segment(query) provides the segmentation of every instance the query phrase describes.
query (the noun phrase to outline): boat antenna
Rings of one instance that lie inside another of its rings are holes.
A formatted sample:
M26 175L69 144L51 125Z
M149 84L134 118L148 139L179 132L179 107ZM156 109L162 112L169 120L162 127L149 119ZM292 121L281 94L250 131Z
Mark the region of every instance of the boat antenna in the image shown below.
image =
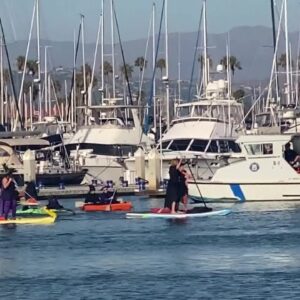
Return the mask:
M76 86L74 86L74 81L76 70L76 64L79 50L80 36L81 38L82 21L79 26L77 41L75 55L75 64L74 64L72 77L70 91L68 99L68 106L67 115L66 119L68 120L69 118L71 105L72 91L75 87L76 90ZM76 99L74 99L74 102L76 102Z
M156 70L156 68L155 67L152 74L151 83L151 88L149 96L147 103L148 109L144 119L144 123L143 130L144 128L144 133L147 133L149 129L149 110L152 104L154 89L155 83L154 85ZM160 18L159 29L156 46L155 57L155 66L157 61L160 43L160 39L161 35L162 27L163 20L165 7L165 0L164 0L162 6L161 14Z
M118 36L119 43L121 52L123 65L124 67L124 71L127 87L129 95L130 106L131 105L133 105L133 102L131 88L129 80L128 71L126 67L126 62L125 58L124 51L121 39L119 26L117 17L115 7L114 1L112 0L112 4L114 16L115 19Z
M195 66L197 58L198 48L200 37L201 26L202 22L203 14L203 5L201 11L200 16L198 28L198 31L196 40L196 44L195 46L193 62L191 75L190 79L189 90L188 94L189 98L187 99L191 100L191 93L193 80L195 68Z
M2 35L3 42L7 59L8 64L8 68L11 81L12 89L15 102L15 104L18 116L18 119L22 130L24 130L24 126L23 121L21 116L17 99L17 96L16 89L14 81L13 76L11 65L8 51L5 36L2 22L2 18L0 18L0 24Z

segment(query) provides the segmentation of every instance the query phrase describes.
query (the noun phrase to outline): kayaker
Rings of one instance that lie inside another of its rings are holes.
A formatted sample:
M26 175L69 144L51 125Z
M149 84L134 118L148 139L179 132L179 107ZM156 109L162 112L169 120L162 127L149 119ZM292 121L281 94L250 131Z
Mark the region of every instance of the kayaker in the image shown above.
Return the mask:
M3 203L3 214L6 220L7 219L8 219L9 214L11 211L12 218L15 219L16 215L17 201L17 197L18 193L15 186L14 180L13 180L11 172L10 171L3 177L2 182L1 191L1 195Z
M55 198L51 198L48 200L47 209L56 209L54 210L64 209L64 207L59 203L57 198L53 197Z
M26 183L25 194L25 199L27 200L31 199L35 199L36 201L38 200L38 196L36 188L35 182L31 181Z
M171 213L176 213L176 207L177 209L179 204L180 198L180 189L179 191L180 174L179 169L181 164L181 160L177 159L173 159L171 162L171 165L169 169L169 179L166 192L165 204L164 205L165 208L169 208L171 211Z

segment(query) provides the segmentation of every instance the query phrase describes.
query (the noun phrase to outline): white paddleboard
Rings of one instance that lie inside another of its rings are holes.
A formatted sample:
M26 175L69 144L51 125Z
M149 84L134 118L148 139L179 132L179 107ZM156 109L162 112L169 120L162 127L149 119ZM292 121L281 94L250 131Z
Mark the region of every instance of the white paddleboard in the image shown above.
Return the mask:
M131 219L139 219L154 218L173 219L177 219L194 218L201 217L214 216L218 215L223 216L227 215L232 211L228 209L224 209L222 210L217 210L208 212L198 213L178 213L174 214L166 213L161 213L141 212L134 212L128 213L126 214L126 218Z

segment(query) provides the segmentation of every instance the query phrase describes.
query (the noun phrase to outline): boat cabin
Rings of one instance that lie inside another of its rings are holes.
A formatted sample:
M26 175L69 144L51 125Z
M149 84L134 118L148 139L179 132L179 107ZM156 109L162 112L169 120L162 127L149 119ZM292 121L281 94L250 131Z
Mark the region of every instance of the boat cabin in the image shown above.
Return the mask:
M283 161L286 161L290 167L294 169L295 171L300 172L300 134L281 134L279 135L253 135L243 136L237 139L237 143L239 144L242 154L247 160L264 161L269 158L269 159L273 160L273 164L279 164Z

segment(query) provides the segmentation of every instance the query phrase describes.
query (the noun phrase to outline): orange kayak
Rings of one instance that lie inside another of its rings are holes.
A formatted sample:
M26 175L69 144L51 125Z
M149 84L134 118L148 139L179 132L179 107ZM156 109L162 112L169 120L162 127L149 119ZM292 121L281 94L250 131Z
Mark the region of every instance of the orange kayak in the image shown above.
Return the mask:
M84 204L81 208L82 210L87 212L104 211L130 211L132 208L133 207L131 202L119 202L121 203L103 204Z

